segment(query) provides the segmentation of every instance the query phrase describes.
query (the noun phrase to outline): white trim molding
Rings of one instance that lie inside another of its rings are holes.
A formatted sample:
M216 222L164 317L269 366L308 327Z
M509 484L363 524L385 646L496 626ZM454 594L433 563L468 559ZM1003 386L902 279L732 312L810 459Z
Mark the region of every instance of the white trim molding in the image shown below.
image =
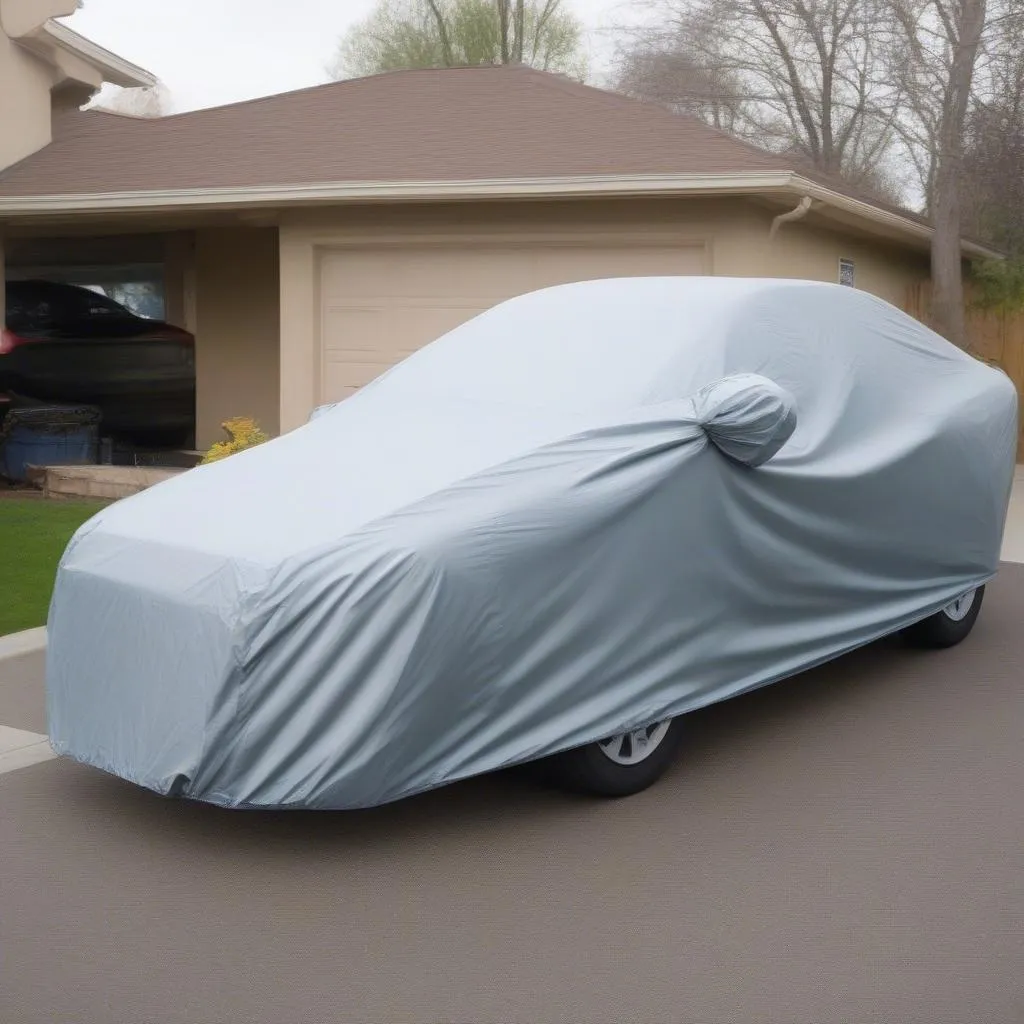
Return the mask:
M787 170L750 173L630 175L592 175L452 181L365 181L312 184L178 189L0 197L0 216L10 219L51 215L203 210L383 202L446 202L480 200L748 195L778 194L810 197L823 207L854 217L864 225L925 243L932 237L932 227L916 218L846 195ZM1000 258L1000 252L965 239L961 248L966 256Z
M882 226L926 240L931 240L933 228L925 222L844 194L800 177L794 177L799 184L799 190L828 206ZM962 240L962 250L965 255L1002 260L1004 254L985 245L968 240Z
M74 31L65 25L53 19L49 19L41 27L41 32L47 36L60 48L71 52L98 70L103 76L104 81L127 88L154 87L157 83L157 78L149 72L127 61Z
M588 197L693 194L725 194L748 191L760 192L786 188L792 176L789 172L770 172L754 176L743 174L694 175L609 175L433 181L358 181L312 184L151 190L119 192L0 197L0 213L6 216L122 210L131 211L153 211L170 208L249 207L265 205L285 206L349 202L430 201Z

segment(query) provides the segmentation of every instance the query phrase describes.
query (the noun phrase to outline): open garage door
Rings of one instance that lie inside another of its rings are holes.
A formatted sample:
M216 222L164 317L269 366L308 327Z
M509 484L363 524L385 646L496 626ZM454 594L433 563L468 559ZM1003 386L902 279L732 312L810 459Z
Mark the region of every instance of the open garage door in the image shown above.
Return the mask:
M195 444L195 338L180 323L184 309L184 267L168 268L171 241L186 241L160 232L133 235L7 238L3 312L4 342L0 347L0 390L9 408L30 405L88 405L100 410L103 458L126 464L155 460L179 461L179 453ZM179 324L165 322L173 305ZM168 303L169 285L176 301Z
M414 351L486 309L515 295L558 284L608 277L706 274L707 254L705 245L579 243L567 244L439 245L347 248L326 252L321 261L321 402L338 402Z

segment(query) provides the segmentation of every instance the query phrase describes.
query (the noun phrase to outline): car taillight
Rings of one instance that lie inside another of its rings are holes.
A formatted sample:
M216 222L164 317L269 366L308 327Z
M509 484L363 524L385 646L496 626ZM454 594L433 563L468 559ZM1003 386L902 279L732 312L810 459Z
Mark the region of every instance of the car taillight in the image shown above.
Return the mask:
M8 354L13 351L17 344L17 339L15 335L5 327L0 330L0 355Z

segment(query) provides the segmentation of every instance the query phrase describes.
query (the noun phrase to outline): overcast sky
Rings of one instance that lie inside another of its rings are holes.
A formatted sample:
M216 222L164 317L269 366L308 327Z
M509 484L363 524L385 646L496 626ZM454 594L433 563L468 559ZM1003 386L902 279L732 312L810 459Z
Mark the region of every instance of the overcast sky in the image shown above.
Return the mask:
M156 74L170 90L175 112L228 103L326 82L325 67L332 58L339 35L371 10L375 0L85 0L83 8L65 21L70 27L124 58ZM630 14L631 0L565 0L587 26L587 44L595 79L607 68L612 46L607 28Z

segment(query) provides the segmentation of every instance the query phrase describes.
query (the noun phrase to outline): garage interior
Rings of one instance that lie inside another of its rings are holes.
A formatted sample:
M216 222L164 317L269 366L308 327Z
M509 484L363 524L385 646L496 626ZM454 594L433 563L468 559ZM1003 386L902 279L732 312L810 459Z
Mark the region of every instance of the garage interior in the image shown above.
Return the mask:
M40 280L70 284L101 292L139 316L164 321L195 336L196 390L194 425L188 444L172 449L158 449L121 443L101 459L124 465L190 465L199 452L223 437L221 422L233 416L254 416L270 434L278 433L278 229L219 224L185 228L170 224L126 232L123 225L86 233L30 231L23 228L4 237L6 281Z
M105 296L146 320L164 321L187 330L190 321L186 311L184 282L178 270L175 249L181 247L182 240L163 233L141 233L128 235L52 237L43 236L9 237L5 239L5 282L45 281L85 288ZM181 446L175 449L155 448L141 436L136 439L102 437L98 452L98 461L123 465L142 464L169 465L188 464L196 442L194 421ZM63 396L32 394L30 384L28 394L12 396L15 402L33 402L44 396L57 405L63 404ZM69 395L68 404L75 404Z

